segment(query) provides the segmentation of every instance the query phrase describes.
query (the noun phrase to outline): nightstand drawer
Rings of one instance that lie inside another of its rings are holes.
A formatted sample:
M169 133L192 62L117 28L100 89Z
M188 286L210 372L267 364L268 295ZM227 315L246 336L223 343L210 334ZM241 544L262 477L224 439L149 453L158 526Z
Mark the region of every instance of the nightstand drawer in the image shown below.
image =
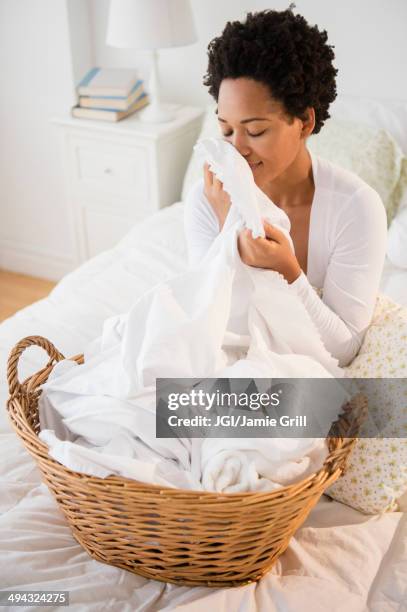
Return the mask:
M76 193L80 195L93 195L107 197L114 195L121 197L134 199L135 198L145 201L149 199L148 178L149 166L145 148L129 147L110 143L75 139L73 143L74 165L74 182Z

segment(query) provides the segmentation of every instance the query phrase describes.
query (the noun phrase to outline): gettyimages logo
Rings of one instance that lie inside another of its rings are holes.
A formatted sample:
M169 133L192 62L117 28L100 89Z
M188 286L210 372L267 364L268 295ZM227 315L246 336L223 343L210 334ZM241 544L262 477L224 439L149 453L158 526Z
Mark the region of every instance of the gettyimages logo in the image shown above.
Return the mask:
M247 407L254 410L269 406L278 406L280 403L280 398L282 394L282 389L272 392L255 393L256 386L253 380L249 378L250 382L246 390L242 392L231 392L216 390L211 392L207 392L202 389L193 388L189 391L168 393L168 409L175 410L182 406L187 406L200 407L207 411L214 407ZM216 379L224 384L227 379Z
M202 438L207 437L321 437L346 435L346 431L341 430L339 435L336 425L352 397L362 393L368 398L368 412L361 429L358 423L358 436L363 437L405 437L407 433L407 422L404 399L407 394L407 379L222 379L156 379L156 437ZM355 430L355 415L348 411L346 421L350 436ZM383 406L392 406L391 416L383 413Z

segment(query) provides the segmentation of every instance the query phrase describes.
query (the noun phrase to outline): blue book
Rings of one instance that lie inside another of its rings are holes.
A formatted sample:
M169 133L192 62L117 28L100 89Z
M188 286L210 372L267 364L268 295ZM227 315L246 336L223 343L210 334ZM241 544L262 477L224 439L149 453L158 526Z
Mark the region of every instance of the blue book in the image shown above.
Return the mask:
M95 67L90 70L79 83L77 87L78 96L94 96L98 97L102 96L127 98L139 80L135 69L116 69Z

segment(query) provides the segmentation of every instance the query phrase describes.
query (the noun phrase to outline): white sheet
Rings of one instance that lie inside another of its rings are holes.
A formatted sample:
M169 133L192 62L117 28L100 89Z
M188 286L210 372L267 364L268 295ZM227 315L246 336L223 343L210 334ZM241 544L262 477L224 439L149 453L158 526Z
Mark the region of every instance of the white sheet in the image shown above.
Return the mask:
M375 517L367 517L341 504L323 498L272 570L259 583L231 589L188 588L152 581L100 563L90 558L74 540L59 510L45 486L40 484L40 475L33 461L11 429L4 409L0 414L0 510L0 586L4 589L68 589L71 593L71 609L79 612L108 610L120 612L171 610L194 612L213 610L220 612L275 612L341 611L401 612L406 598L407 572L407 528L405 515L398 513ZM108 316L127 310L134 299L156 283L184 269L186 260L182 223L182 205L176 205L161 212L131 231L117 247L98 256L64 279L47 298L21 311L0 325L1 399L3 406L7 396L5 380L6 360L11 349L23 336L34 334L45 335L67 356L79 353L88 341L100 334L103 320ZM47 358L41 349L30 348L22 356L19 377L24 378L44 365ZM387 273L386 282L407 303L407 275Z

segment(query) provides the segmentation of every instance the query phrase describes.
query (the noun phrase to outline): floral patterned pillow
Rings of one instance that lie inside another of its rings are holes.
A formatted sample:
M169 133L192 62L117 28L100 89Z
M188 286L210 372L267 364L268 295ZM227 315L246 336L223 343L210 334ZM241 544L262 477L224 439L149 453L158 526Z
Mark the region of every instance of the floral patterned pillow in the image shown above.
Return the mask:
M308 142L308 147L314 153L355 173L378 192L386 209L389 225L397 211L399 204L407 190L407 160L398 144L387 131L382 129L378 130L362 124L331 119L324 126L319 135L311 136Z
M373 394L369 395L370 400L369 411L378 424L383 437L359 439L352 452L345 474L327 490L326 494L367 514L373 514L400 509L400 498L407 493L407 398L404 384L401 384L396 380L407 376L407 309L394 303L387 297L380 295L377 300L374 316L358 355L346 369L346 377L365 378L386 378ZM393 409L395 405L402 407L396 414ZM360 387L363 393L363 382Z

